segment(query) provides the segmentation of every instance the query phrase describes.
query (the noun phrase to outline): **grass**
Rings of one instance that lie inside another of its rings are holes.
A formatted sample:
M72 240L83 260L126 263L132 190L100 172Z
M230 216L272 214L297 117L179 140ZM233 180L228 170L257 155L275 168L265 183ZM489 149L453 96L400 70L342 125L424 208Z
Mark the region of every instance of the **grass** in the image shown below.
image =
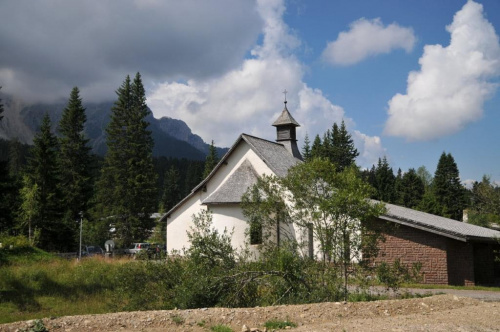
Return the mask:
M461 286L441 285L419 284L404 284L399 288L408 288L429 289L446 289L467 290L479 290L489 291L500 292L500 287L480 286Z
M210 328L210 331L215 332L234 332L234 330L229 327L229 326L221 324L217 324L219 325L215 325Z
M112 271L117 269L122 263L118 262L112 264L96 259L89 259L81 262L71 261L60 259L37 249L32 248L28 250L18 251L18 255L3 252L2 257L9 257L0 268L0 323L48 317L84 314L96 314L109 312L113 310L106 298L111 295L112 281L107 276L111 274L116 275Z
M265 322L264 327L266 327L268 329L284 329L288 327L294 328L295 327L298 325L292 322L287 319L288 320L283 321L277 320L270 320Z
M41 318L87 314L97 314L133 310L167 310L175 308L192 308L200 306L197 296L205 294L192 289L198 282L182 284L182 272L189 271L185 269L185 261L171 261L167 264L159 264L159 262L133 261L126 259L118 259L108 260L97 257L82 260L82 262L65 260L35 248L28 247L16 249L0 249L0 324ZM500 288L443 286L405 284L404 287L428 289L444 288L457 289L500 291ZM349 301L367 301L381 299L368 293L351 293ZM275 321L274 326L267 329L281 329L286 328L288 321ZM227 326L212 326L212 331L220 332L231 331ZM173 315L172 320L179 325L184 323L183 316ZM198 326L207 326L203 320ZM191 302L184 301L191 297Z
M59 259L56 255L48 253L40 249L33 247L16 247L11 249L4 248L0 250L0 266L13 265L17 265L28 264L36 262L51 262L55 260Z

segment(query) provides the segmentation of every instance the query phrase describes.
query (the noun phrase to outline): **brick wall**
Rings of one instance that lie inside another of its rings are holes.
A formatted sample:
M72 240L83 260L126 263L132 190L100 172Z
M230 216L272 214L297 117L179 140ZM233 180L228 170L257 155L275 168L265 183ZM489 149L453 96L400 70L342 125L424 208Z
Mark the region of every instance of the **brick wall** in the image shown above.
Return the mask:
M447 247L447 238L438 235L401 225L400 225L390 234L385 235L386 241L379 244L380 251L377 258L375 258L375 262L380 262L384 261L389 263L399 258L401 262L411 266L412 263L420 262L422 265L421 271L423 274L423 283L436 284L448 284Z
M447 238L448 254L448 264L449 284L451 285L470 286L475 284L474 267L474 248L473 244L459 241Z

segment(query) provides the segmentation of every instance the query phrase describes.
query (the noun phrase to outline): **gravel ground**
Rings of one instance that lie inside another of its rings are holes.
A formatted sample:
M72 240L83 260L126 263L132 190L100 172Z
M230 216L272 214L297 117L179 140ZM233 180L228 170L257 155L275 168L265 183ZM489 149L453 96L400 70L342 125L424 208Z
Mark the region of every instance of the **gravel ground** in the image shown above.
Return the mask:
M485 302L480 300L448 294L422 298L351 303L328 303L250 308L207 308L191 310L154 311L110 313L111 314L73 316L43 319L45 326L51 331L143 331L147 332L172 331L210 331L210 327L219 324L230 326L234 331L265 331L263 324L269 320L289 320L299 325L291 331L468 331L500 331L500 302ZM0 325L0 331L14 331L29 327L33 322L28 321Z

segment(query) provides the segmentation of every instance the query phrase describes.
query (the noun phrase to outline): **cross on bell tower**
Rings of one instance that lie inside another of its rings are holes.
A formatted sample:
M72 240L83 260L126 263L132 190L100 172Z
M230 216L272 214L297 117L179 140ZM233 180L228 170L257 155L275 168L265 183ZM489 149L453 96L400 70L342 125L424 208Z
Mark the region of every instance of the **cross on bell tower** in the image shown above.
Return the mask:
M296 127L300 126L298 122L294 119L290 113L287 108L287 102L286 97L287 91L286 88L283 92L285 96L284 104L284 108L281 114L275 122L271 125L276 127L277 133L277 137L276 141L284 145L287 150L296 158L302 160L302 157L300 153L297 145L296 132Z

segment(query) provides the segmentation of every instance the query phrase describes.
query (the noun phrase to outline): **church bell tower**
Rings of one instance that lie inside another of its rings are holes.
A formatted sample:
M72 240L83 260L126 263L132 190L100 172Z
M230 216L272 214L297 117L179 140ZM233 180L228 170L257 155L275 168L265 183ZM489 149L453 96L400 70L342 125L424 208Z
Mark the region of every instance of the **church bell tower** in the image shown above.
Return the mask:
M297 159L303 160L298 148L297 144L296 133L296 127L300 126L296 120L291 115L287 108L287 102L285 97L284 108L281 114L275 122L271 125L276 127L277 133L277 137L276 141L284 145L287 150Z

